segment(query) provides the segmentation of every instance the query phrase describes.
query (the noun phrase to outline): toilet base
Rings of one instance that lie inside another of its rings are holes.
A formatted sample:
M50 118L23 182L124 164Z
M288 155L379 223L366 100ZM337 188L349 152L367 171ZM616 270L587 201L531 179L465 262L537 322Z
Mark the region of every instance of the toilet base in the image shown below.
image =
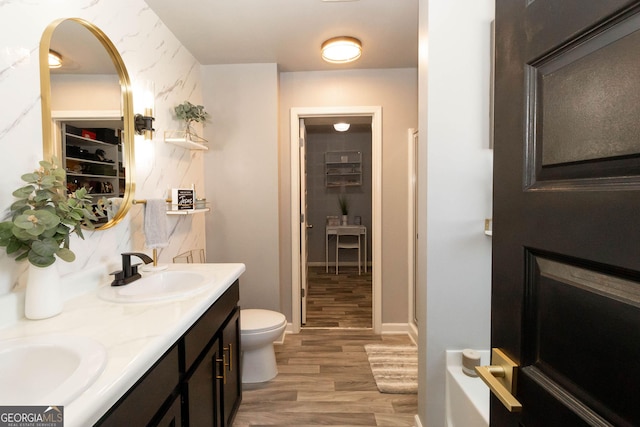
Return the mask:
M242 354L242 383L259 383L268 381L274 378L278 372L273 344L268 344L259 348L248 350L244 350Z

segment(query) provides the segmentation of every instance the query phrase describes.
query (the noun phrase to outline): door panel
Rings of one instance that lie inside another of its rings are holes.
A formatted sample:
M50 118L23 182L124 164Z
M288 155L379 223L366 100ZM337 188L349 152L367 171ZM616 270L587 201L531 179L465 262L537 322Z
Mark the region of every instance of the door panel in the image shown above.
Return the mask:
M521 414L510 414L492 397L491 426L521 426L640 425L640 410L637 404L637 385L640 381L640 226L636 226L640 212L640 55L640 2L623 1L587 2L576 0L496 0L496 40L492 311L492 347L498 347L521 365L515 394L523 406Z
M300 269L301 275L300 279L301 295L301 324L306 324L307 311L308 273L308 229L307 206L307 184L306 161L306 129L304 119L299 119L299 126L300 132L299 136L300 192L300 205L301 212L300 235L300 248L301 252L300 263L301 261Z

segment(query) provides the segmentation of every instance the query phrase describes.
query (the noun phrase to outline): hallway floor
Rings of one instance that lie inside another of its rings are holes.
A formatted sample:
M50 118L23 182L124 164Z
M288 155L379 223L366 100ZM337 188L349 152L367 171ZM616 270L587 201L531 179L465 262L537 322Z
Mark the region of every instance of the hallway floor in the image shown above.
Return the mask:
M343 328L372 328L372 278L370 269L365 273L358 275L357 267L340 267L340 274L336 275L334 270L331 266L327 274L324 267L309 267L308 274L307 322L303 327L324 328L338 327Z
M292 426L301 427L324 426L413 426L417 407L417 394L385 394L378 392L363 345L370 343L379 343L405 345L412 343L407 335L375 335L369 330L323 329L303 329L300 334L287 334L284 344L275 346L279 375L267 383L243 385L243 399L234 423L233 427L264 426Z

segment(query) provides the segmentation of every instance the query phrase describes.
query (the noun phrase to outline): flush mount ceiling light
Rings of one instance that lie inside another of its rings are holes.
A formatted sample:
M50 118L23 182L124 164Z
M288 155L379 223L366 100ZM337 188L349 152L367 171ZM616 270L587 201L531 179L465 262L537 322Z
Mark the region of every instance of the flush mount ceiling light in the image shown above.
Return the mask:
M322 57L325 61L332 63L348 63L356 60L361 56L362 50L362 46L360 40L347 36L342 36L330 39L324 42L321 47Z
M49 68L60 68L62 65L62 58L60 54L52 50L49 50L48 57L48 62Z
M333 126L336 131L340 132L344 132L348 130L350 127L350 123L340 122L339 123L335 123Z

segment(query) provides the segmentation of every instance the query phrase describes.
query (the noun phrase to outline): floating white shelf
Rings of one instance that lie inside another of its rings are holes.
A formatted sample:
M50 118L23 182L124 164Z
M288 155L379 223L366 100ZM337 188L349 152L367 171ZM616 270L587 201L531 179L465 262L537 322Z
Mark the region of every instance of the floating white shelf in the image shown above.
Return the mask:
M207 140L196 135L192 133L188 133L185 131L169 130L164 132L164 139L166 143L168 143L184 147L185 148L193 150L208 150L208 147L204 144L208 142Z
M169 215L189 215L199 213L209 212L211 208L197 208L199 209L181 210L168 210L167 213Z

